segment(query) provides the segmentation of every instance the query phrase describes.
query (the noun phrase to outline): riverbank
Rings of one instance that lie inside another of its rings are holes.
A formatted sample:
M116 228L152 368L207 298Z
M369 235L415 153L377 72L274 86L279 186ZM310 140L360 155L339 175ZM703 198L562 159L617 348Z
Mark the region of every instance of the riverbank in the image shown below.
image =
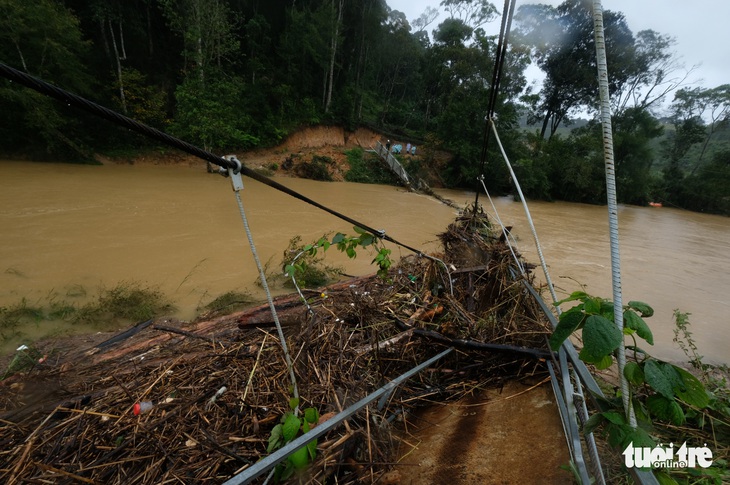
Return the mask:
M342 182L352 166L347 153L354 149L373 150L378 142L385 145L388 139L387 135L362 127L350 132L339 126L328 126L318 125L303 128L289 135L277 146L246 151L231 151L246 166L268 176L315 178L299 168L304 164L320 161L325 161L320 168L328 174L326 180ZM132 152L119 156L108 156L97 154L96 159L103 164L157 165L173 165L193 167L202 167L206 164L198 158L188 154L167 148L160 148L156 150ZM442 150L422 147L417 155L406 153L400 156L402 161L415 162L418 167L418 176L422 178L432 187L443 187L443 182L438 174L454 155ZM404 147L412 143L406 139L401 140L395 137L391 141L393 146L400 145ZM387 169L376 166L371 170L381 170L385 175L374 180L387 179Z

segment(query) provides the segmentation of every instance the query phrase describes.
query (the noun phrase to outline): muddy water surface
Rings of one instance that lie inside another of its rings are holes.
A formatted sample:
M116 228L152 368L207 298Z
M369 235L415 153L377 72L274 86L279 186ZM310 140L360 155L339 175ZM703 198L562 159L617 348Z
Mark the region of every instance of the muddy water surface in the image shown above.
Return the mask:
M246 290L262 296L255 282L257 276L229 180L207 174L202 167L166 166L88 166L9 162L0 162L0 306L13 304L24 298L30 303L69 298L80 293L95 294L100 287L111 287L122 281L137 281L159 288L176 302L179 318L192 318L198 306L229 290ZM672 309L691 313L692 330L703 355L717 361L730 361L730 327L726 316L730 310L730 219L670 209L623 207L619 212L624 300L645 300L658 310L650 322L657 340L654 352L669 359L682 357L672 342ZM562 295L585 285L590 293L602 296L611 295L610 263L606 208L576 204L535 202L530 206L554 282ZM436 235L454 218L455 210L434 200L392 187L276 178L279 182L372 227L385 229L389 235L409 245L427 250L436 248ZM350 224L246 178L243 199L260 258L277 266L290 238L299 234L306 243L328 232L352 232ZM536 263L536 253L521 205L506 197L494 200L504 224L513 226L523 254ZM369 254L362 253L352 262L331 251L326 261L342 266L348 274L372 272ZM455 191L441 192L461 204L474 199L472 194ZM395 257L409 252L393 247ZM27 339L35 329L24 329Z

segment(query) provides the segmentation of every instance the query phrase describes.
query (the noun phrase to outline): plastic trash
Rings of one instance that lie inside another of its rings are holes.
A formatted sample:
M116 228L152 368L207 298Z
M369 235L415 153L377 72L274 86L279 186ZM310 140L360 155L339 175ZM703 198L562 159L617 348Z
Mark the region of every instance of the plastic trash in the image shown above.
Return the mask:
M133 410L134 416L139 415L148 411L154 406L152 402L148 401L142 401L144 402L137 403L134 405Z

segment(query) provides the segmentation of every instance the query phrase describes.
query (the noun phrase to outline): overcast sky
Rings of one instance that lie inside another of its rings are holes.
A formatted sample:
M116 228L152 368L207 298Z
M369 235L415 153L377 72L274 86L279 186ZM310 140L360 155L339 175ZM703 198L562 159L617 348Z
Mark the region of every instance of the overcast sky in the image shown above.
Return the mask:
M602 0L603 10L622 11L632 32L649 29L675 37L676 41L675 50L687 68L700 64L689 78L705 88L713 88L723 84L730 84L730 30L728 26L730 19L730 0ZM404 12L409 21L416 19L427 7L440 8L440 0L385 0L392 9ZM558 6L562 1L548 0L536 1L518 0L516 8L523 4L539 3ZM500 22L499 18L484 28L490 33L498 34ZM503 0L491 0L501 10L505 4ZM428 28L434 28L446 16L443 16Z

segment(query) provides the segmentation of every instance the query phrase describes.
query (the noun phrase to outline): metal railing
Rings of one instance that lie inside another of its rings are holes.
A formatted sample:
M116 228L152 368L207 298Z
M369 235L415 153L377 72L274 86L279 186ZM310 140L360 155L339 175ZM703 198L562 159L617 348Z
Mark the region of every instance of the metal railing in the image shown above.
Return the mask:
M412 183L408 174L400 163L387 148L378 141L376 141L375 150L380 157L384 159L391 170L406 186L411 187Z

